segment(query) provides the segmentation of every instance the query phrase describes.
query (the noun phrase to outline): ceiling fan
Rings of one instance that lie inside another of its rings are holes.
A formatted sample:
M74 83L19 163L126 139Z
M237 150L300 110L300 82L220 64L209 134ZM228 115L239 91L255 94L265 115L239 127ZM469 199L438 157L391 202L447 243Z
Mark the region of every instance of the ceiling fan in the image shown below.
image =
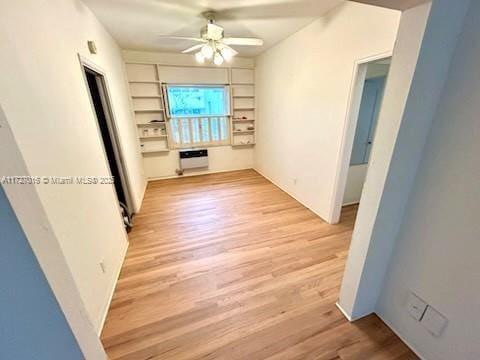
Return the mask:
M188 53L199 50L195 55L195 59L200 63L204 63L206 59L213 59L214 64L219 66L223 64L223 62L231 60L238 52L229 45L250 46L263 46L263 40L256 38L244 38L224 37L224 29L215 23L215 12L209 11L202 14L207 19L207 23L200 31L200 37L164 36L167 38L200 42L199 44L192 46L182 51L182 53Z

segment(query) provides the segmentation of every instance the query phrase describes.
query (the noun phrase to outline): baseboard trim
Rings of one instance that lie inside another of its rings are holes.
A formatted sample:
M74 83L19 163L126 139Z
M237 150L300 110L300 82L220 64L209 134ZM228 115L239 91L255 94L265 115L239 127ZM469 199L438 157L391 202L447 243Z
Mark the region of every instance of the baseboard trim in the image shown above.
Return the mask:
M336 306L348 321L351 322L353 321L351 317L348 314L337 301L335 304Z
M421 352L407 340L405 338L400 331L399 331L387 320L380 314L376 312L375 313L385 324L395 335L399 337L404 344L414 352L416 356L417 356L422 360L427 360L427 359L424 355L420 353Z
M125 260L127 251L129 246L129 241L127 241L123 253L122 260L119 265L116 271L115 283L111 290L108 300L104 309L104 313L103 313L101 321L98 328L95 330L97 330L97 334L100 335L103 329L107 316L110 306L111 302L113 298L114 292L116 288L122 267Z
M201 172L181 175L172 175L160 177L147 178L147 182L151 182L155 181L171 179L190 177L206 175L215 174L219 173L232 172L244 170L256 170L252 167L246 167L244 168L233 169L225 170L218 170Z
M305 207L311 211L321 219L326 222L330 224L333 224L327 220L315 210L310 207L300 200L294 195L287 190L285 189L272 179L264 174L259 170L257 168L253 168L253 170L254 170L277 187L301 204L301 205Z
M420 353L410 342L406 340L404 336L397 330L396 330L394 326L380 314L376 312L373 313L378 316L381 320L395 335L399 337L404 344L411 350L422 360L427 360L427 358ZM354 322L359 319L363 317L363 316L357 319L352 319L348 314L342 307L338 302L334 303L339 310L349 322Z
M136 205L138 205L135 210L135 214L139 212L140 212L144 199L146 192L148 184L148 180L146 178L145 181L145 185L144 185L142 193L140 197L139 203Z
M359 201L353 201L355 202L350 202L342 204L342 208L343 207L354 205L358 205L359 203Z

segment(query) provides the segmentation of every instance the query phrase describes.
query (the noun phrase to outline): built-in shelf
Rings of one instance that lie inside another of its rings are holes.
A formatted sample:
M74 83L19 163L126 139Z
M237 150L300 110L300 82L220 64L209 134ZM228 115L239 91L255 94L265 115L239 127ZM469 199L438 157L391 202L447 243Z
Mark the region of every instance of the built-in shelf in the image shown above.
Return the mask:
M169 136L165 134L161 134L163 135L157 135L145 136L141 136L138 138L143 139L148 139L165 138Z
M165 107L163 95L163 91L159 77L158 67L155 65L147 69L136 66L139 64L127 64L127 76L133 77L128 81L131 92L131 97L135 119L135 124L138 129L138 138L141 142L140 153L145 154L164 153L169 152L171 147L169 133L169 128L166 119Z
M233 143L232 146L238 147L242 147L255 145L255 142L251 142L253 143L247 143L243 144L239 143Z
M161 96L159 95L131 95L132 99L152 99L161 98Z
M166 88L162 86L165 80L163 76L165 70L162 64L138 63L126 63L127 75L131 78L128 82L130 90L133 111L138 138L142 146L140 150L142 154L156 154L167 153L174 148L174 138L170 122L167 116L164 92ZM231 146L240 147L246 147L255 145L255 129L247 130L256 124L255 115L255 82L253 69L239 68L233 67L226 69L225 85L230 86L230 108L231 113L228 117L230 141ZM240 118L248 115L246 119ZM152 122L152 120L160 120Z
M159 112L163 112L163 109L137 109L133 111L136 113L146 113Z
M137 123L137 126L153 126L164 125L167 123L163 121L161 122L141 123Z
M246 129L252 127L256 124L253 113L255 112L255 99L254 82L251 74L246 73L245 70L240 69L236 74L233 73L236 69L232 69L232 106L233 108L231 122L231 131L232 147L247 147L255 145L255 139L256 129Z
M234 135L239 134L239 135L246 134L252 134L256 131L254 130L235 130L232 132Z
M151 81L129 81L129 83L136 84L158 84L161 82L157 80Z
M144 150L140 151L144 154L153 153L155 153L167 152L171 151L167 148L163 149L149 150Z

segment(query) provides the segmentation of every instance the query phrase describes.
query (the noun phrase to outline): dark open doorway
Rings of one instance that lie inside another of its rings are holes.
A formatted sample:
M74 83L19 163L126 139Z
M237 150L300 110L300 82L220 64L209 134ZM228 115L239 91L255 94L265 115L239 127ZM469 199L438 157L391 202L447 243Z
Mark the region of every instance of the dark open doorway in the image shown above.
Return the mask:
M87 66L83 65L83 67L92 103L95 112L107 162L108 162L110 172L114 179L114 185L116 194L126 229L129 231L131 227L131 217L133 212L124 164L115 127L113 121L113 114L108 94L104 75Z

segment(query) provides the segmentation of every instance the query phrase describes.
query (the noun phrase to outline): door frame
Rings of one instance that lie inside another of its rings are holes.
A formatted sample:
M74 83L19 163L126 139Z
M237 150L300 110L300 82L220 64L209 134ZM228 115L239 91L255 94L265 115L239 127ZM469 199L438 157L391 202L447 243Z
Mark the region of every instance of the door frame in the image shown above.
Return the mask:
M335 175L334 188L329 217L330 223L334 224L340 221L341 210L343 205L343 199L346 187L347 180L350 161L360 108L363 92L364 83L366 78L368 64L372 62L392 57L394 50L389 51L358 59L354 62L346 115L338 158L339 160Z
M120 179L124 193L127 208L131 216L134 212L132 197L132 184L129 177L127 167L123 153L124 150L120 142L118 127L116 123L116 118L114 112L113 104L109 90L108 79L105 71L95 63L79 54L78 55L82 74L88 94L90 102L95 118L97 118L96 113L95 107L91 98L88 82L85 73L85 67L100 77L100 81L96 80L99 84L100 94L104 108L106 120L112 142L112 146L114 151L117 164L121 179ZM99 124L97 119L96 126L99 138L101 140L103 153L110 174L111 176L111 171L107 154L104 147L103 140ZM115 187L112 185L113 189L116 193ZM119 208L119 212L121 216L121 212Z

